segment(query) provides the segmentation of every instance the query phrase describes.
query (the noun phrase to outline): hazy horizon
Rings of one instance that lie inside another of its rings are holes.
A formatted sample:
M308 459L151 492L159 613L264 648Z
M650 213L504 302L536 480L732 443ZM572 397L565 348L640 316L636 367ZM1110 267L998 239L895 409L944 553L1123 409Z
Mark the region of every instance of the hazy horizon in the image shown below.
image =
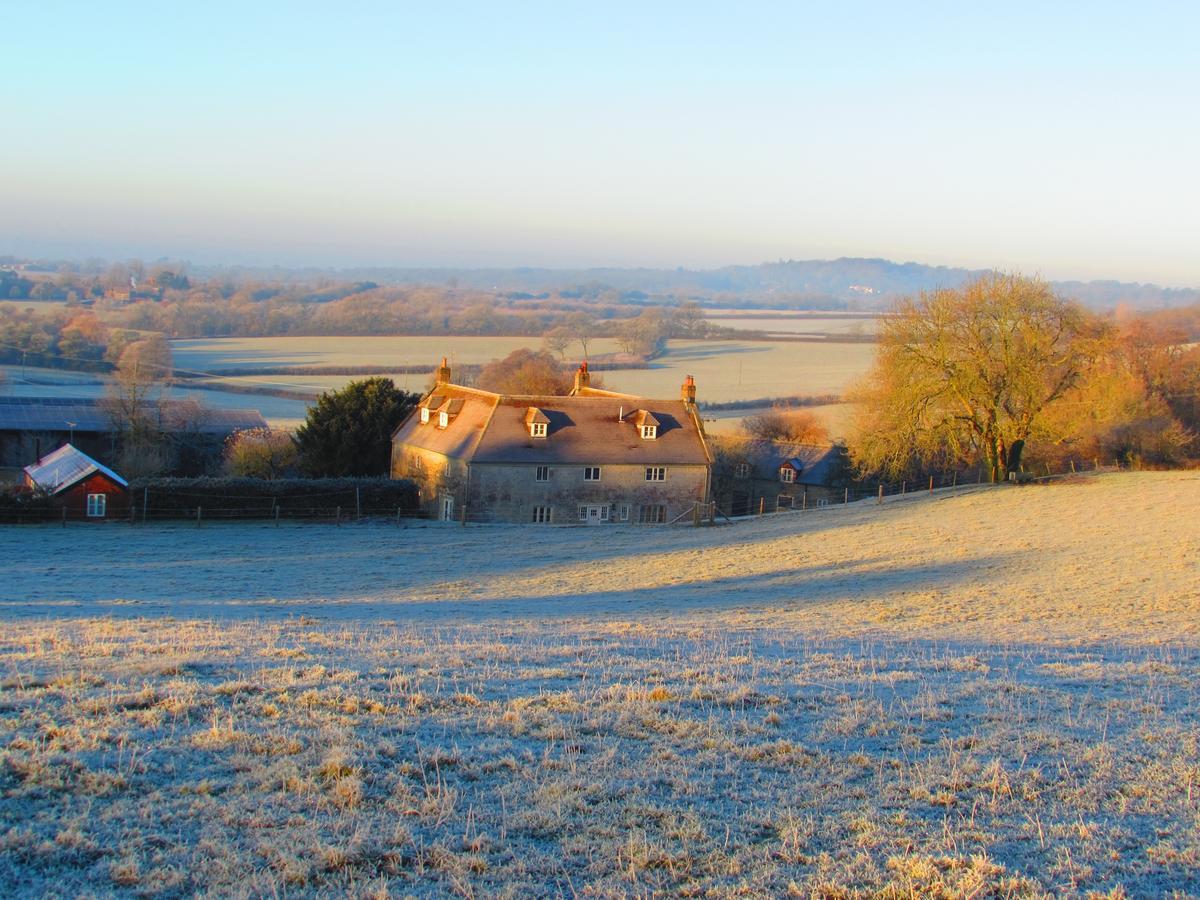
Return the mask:
M1012 269L1056 280L1122 280L1178 287L1200 286L1200 208L1193 191L1200 128L1192 111L1200 86L1194 44L1200 13L1183 3L1088 5L1086 13L1019 3L1001 11L868 5L848 11L759 4L732 14L716 7L611 5L592 10L471 5L450 12L360 3L336 10L268 3L251 9L224 3L184 10L128 3L104 6L19 7L7 12L12 43L0 65L9 129L0 151L0 253L44 257L179 258L201 265L439 268L716 268L782 259L880 258L956 267Z

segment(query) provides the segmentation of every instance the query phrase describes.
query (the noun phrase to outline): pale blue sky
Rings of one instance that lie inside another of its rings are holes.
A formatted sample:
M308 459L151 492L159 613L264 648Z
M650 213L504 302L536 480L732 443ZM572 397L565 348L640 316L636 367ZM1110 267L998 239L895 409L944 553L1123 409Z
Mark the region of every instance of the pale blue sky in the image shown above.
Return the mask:
M1200 286L1200 5L1193 3L820 4L533 4L257 3L58 3L9 1L0 14L5 38L0 54L0 253L152 258L163 255L208 262L344 265L716 265L848 255L1018 269L1054 277L1111 278Z

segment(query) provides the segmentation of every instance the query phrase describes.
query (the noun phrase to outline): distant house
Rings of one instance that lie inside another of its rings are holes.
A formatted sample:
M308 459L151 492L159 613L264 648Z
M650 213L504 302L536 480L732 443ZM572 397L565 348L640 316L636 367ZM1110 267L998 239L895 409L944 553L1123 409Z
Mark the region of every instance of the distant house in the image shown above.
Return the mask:
M71 518L101 519L127 516L129 511L128 484L125 479L70 444L66 444L24 469L25 486L34 490L43 490L58 500Z
M393 435L391 476L410 479L420 487L423 509L446 521L465 514L471 521L606 524L663 524L691 514L696 505L708 502L711 459L696 407L694 382L689 375L678 400L655 400L591 388L586 363L577 372L571 395L509 396L453 384L450 369L444 359L434 386Z
M120 435L103 400L75 398L26 397L0 397L0 469L17 472L52 448L70 443L97 459L109 464L115 463L120 446ZM153 409L154 424L181 446L177 468L181 474L201 474L204 468L219 462L225 439L236 431L266 427L267 423L256 410L216 410L185 400L160 402Z
M842 500L849 473L848 461L845 448L839 445L817 445L728 437L713 439L715 462L713 481L714 498L722 512L734 516L821 505Z

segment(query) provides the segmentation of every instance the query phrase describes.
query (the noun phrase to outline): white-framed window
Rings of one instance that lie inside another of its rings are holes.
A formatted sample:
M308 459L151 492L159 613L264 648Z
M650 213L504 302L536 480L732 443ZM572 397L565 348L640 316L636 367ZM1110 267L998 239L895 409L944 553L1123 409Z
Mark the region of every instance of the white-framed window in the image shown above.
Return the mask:
M789 466L780 469L780 480L784 483L793 483L795 479L795 470Z
M588 508L585 504L578 507L578 517L580 521L586 522L588 517Z
M552 520L552 507L547 505L538 505L533 508L532 521L535 523L550 523Z
M104 517L106 513L106 494L100 493L87 494L87 517Z
M652 440L656 439L657 433L657 426L653 425L641 425L641 438L647 440Z
M535 474L535 481L540 482L547 482L549 479L549 473L550 467L547 465L540 465L536 467Z
M790 495L779 495L777 498L777 509L789 509L793 508L793 497Z
M547 435L547 424L540 422L532 422L530 425L531 436L535 438L545 438Z
M584 467L584 481L601 481L601 467L597 466Z
M652 504L639 506L639 516L638 521L642 524L658 524L665 523L665 506L660 504Z
M445 411L439 412L438 427L443 429L447 427L449 423L449 414Z
M618 511L619 520L623 522L629 521L630 515L630 504L619 504Z
M735 470L735 478L748 478L750 475L750 464L745 462L736 463Z
M651 482L660 482L665 481L665 467L658 466L656 467L645 467L645 480Z
M422 407L420 410L420 420L421 424L428 424L430 420L430 410L426 407Z

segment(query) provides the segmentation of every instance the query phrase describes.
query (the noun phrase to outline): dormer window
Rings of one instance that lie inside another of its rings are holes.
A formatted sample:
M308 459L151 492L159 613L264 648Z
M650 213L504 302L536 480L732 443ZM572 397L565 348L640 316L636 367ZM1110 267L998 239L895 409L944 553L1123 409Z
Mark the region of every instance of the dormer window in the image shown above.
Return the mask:
M547 415L536 407L531 407L527 410L525 421L527 427L532 438L545 439L548 435L548 426L550 421Z
M426 398L420 405L420 420L421 424L429 424L433 413L445 407L447 400L445 395L436 393ZM439 422L440 427L445 427L445 424Z
M642 440L656 440L658 428L660 423L648 410L639 410L635 419L635 423L639 430Z
M438 428L444 428L448 427L449 421L449 416L448 412L443 410L444 411L439 412L438 423Z
M736 464L735 471L735 478L748 478L750 475L750 464L743 462Z
M784 483L793 483L795 479L795 470L789 465L780 469L780 480Z

